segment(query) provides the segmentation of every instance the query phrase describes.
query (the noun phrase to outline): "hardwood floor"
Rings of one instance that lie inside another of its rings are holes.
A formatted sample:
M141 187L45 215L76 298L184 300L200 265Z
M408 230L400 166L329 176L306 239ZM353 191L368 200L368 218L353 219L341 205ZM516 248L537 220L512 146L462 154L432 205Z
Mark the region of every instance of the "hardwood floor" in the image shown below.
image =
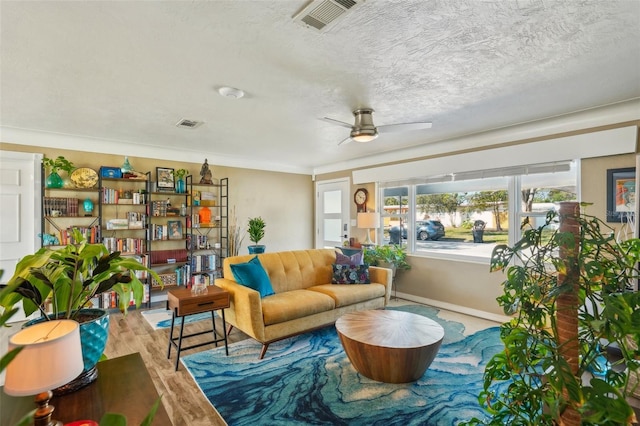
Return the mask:
M140 353L158 391L162 398L162 402L172 421L175 426L188 425L193 426L226 425L226 423L206 399L186 369L181 364L178 371L174 371L174 367L176 352L173 348L171 360L167 360L168 329L153 330L141 314L141 310L127 312L126 318L120 313L111 313L110 333L105 353L107 357L112 358L136 352ZM206 330L211 327L211 323L207 321L200 321L190 324L185 324L185 334ZM229 343L235 342L248 338L241 332L234 329L229 337ZM189 345L203 341L210 340L211 336L207 334L190 338L184 344ZM201 347L182 352L182 356L199 351L214 348L214 344ZM222 326L220 318L216 318L216 325L219 331ZM163 303L155 308L164 307Z

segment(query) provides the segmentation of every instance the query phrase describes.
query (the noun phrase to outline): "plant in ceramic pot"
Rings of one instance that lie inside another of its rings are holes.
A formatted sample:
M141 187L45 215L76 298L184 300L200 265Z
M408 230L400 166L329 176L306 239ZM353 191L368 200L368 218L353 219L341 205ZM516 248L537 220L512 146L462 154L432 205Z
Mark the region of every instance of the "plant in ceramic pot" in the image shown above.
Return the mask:
M182 168L174 171L173 173L176 180L176 192L179 193L185 193L186 191L186 184L184 179L189 173L190 172L186 169Z
M118 413L105 413L99 422L100 426L127 426L126 417ZM9 364L21 351L24 347L18 346L0 357L0 374ZM33 409L22 417L15 426L27 426L34 424L34 415L37 409ZM140 426L150 426L156 413L160 403L160 397L154 404L147 416ZM17 307L3 312L0 316L0 327L3 327L8 321L19 309ZM0 289L0 300L15 290L18 284L17 282ZM3 270L0 270L0 279L3 274Z
M62 177L57 173L61 170L67 172L67 174L71 173L75 168L72 162L66 159L62 156L58 156L58 157L54 159L46 157L43 157L42 163L45 167L50 173L46 180L46 188L59 188L63 187L64 183Z
M364 248L364 263L374 266L379 266L392 269L394 277L395 276L397 269L407 270L411 268L411 266L407 261L406 247L400 245L390 244Z
M582 213L578 203L561 203L560 212L548 212L545 224L536 229L528 229L514 246L499 245L494 248L491 260L491 271L506 271L503 294L497 299L507 315L515 315L511 321L501 326L501 336L505 349L493 357L484 370L484 390L478 398L490 415L489 421L474 419L467 424L601 425L627 425L635 420L634 412L626 399L635 389L629 377L640 372L639 351L630 342L640 342L640 293L632 290L639 277L640 238L617 242L611 229L599 219ZM501 382L508 384L500 393L493 385Z
M18 262L13 276L7 284L13 290L2 295L0 303L6 310L11 310L20 300L26 316L40 310L42 317L35 321L63 318L75 320L81 324L81 336L85 369L81 376L81 384L86 384L95 379L95 364L103 353L108 333L109 313L101 309L90 309L91 299L109 291L114 291L118 297L120 310L125 314L132 300L138 308L144 296L144 285L136 275L137 271L151 275L158 282L162 282L157 274L133 258L120 256L119 252L110 253L103 244L88 244L78 229L73 229L73 238L78 244L70 244L53 249L46 247L41 248L34 254L26 256ZM98 337L98 341L93 341L93 337Z
M247 231L249 235L249 239L255 244L248 246L249 253L253 254L264 253L266 246L258 244L263 237L264 239L266 223L260 216L255 218L249 218L248 226Z

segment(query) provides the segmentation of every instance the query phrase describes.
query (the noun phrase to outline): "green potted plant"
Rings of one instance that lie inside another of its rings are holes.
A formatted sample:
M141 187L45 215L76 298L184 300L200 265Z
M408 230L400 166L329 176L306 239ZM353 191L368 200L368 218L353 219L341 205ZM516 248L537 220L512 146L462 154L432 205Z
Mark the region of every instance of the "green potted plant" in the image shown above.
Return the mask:
M116 413L105 413L100 422L100 426L126 426L126 416ZM16 347L0 357L0 374L4 370L13 359L19 354L23 347ZM25 426L32 425L34 421L35 408L23 416L15 426ZM160 397L152 407L149 413L141 425L151 425L160 403ZM9 320L19 309L17 307L3 312L0 316L0 327L3 327ZM0 289L0 299L1 299L16 289L17 283L16 283ZM0 279L4 271L0 269Z
M256 217L254 218L249 218L248 227L247 232L248 232L250 241L254 243L254 245L249 245L248 248L250 254L264 253L266 248L264 245L260 245L258 244L263 237L264 239L266 225L264 221L261 217Z
M136 270L149 274L158 282L162 282L157 274L133 258L120 256L119 252L110 253L103 244L88 244L78 229L73 229L73 239L78 244L70 244L53 249L46 247L41 248L34 254L26 256L18 262L13 277L7 282L11 292L5 292L0 298L0 305L10 312L18 302L22 302L22 308L27 317L38 310L42 315L37 321L65 318L75 320L80 323L80 328L85 369L78 384L71 385L80 387L95 379L95 365L102 354L106 345L109 320L108 312L102 309L90 309L91 299L109 291L114 291L118 297L120 310L125 314L132 300L138 308L144 295L144 285L136 275Z
M62 177L57 173L61 170L67 172L67 174L71 173L75 168L72 162L66 159L62 155L54 159L44 156L42 162L46 169L50 172L47 178L45 183L47 188L62 188L64 184Z
M173 174L176 180L176 192L179 193L185 193L186 191L186 186L184 178L190 173L187 169L182 168L174 171Z
M379 266L392 269L394 277L398 269L407 270L411 268L411 266L407 261L406 247L400 245L390 244L364 248L364 263L374 266Z
M617 243L611 228L597 218L581 213L577 203L561 203L560 211L548 213L544 226L526 230L521 240L512 247L501 245L495 246L491 260L491 271L506 271L503 294L497 299L507 315L515 315L511 321L501 326L501 337L506 349L492 357L484 372L484 390L479 398L491 417L488 421L473 419L467 424L533 424L538 425L631 424L635 416L633 410L625 398L635 390L629 378L640 371L639 350L629 343L640 341L640 292L631 291L639 276L640 238ZM500 391L493 387L501 382L506 384ZM617 357L609 356L615 351Z

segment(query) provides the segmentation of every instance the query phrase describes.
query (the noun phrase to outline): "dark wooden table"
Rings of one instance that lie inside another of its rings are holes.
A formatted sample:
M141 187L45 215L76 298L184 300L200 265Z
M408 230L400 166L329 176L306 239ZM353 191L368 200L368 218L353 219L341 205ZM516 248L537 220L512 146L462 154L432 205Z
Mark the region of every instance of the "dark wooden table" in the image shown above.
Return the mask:
M175 362L175 370L178 370L181 351L198 347L210 344L215 344L217 348L218 343L224 342L226 353L228 356L228 344L224 309L230 307L230 296L228 292L216 286L208 286L206 292L202 294L193 295L190 289L186 288L172 289L168 291L167 309L172 310L172 315L167 354L167 358L170 359L172 346L176 348L177 354ZM210 311L212 323L212 329L184 335L184 322L186 316ZM212 340L182 347L183 339L208 333L212 333ZM221 311L223 335L219 337L216 327L214 316L216 309ZM174 337L174 327L176 318L181 318L181 322L178 336Z
M404 383L414 381L422 377L428 367L436 356L444 336L444 330L437 322L420 315L394 310L369 310L347 313L338 319L335 326L346 354L356 370L367 377L377 381L389 383Z
M103 361L97 364L98 376L97 380L85 387L75 392L58 397L54 397L51 402L55 407L53 418L63 423L67 423L79 420L93 420L98 422L106 412L124 414L129 425L139 425L149 412L159 396L157 391L139 353L128 355ZM0 393L0 426L15 425L26 414L35 408L34 397L14 397L6 395L2 389ZM153 426L173 425L164 407L161 403L154 418Z

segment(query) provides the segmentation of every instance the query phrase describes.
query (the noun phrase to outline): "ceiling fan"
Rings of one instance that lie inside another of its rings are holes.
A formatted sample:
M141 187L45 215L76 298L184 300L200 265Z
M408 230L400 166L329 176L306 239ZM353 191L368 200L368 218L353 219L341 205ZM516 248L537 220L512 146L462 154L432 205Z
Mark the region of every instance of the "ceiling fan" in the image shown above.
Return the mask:
M378 126L374 126L372 117L374 110L370 108L361 108L353 111L355 118L355 123L352 125L345 122L327 117L322 118L324 121L346 127L351 129L350 136L341 141L338 145L348 142L352 140L358 142L369 142L377 138L379 134L427 129L432 127L432 122L416 122L392 124Z

